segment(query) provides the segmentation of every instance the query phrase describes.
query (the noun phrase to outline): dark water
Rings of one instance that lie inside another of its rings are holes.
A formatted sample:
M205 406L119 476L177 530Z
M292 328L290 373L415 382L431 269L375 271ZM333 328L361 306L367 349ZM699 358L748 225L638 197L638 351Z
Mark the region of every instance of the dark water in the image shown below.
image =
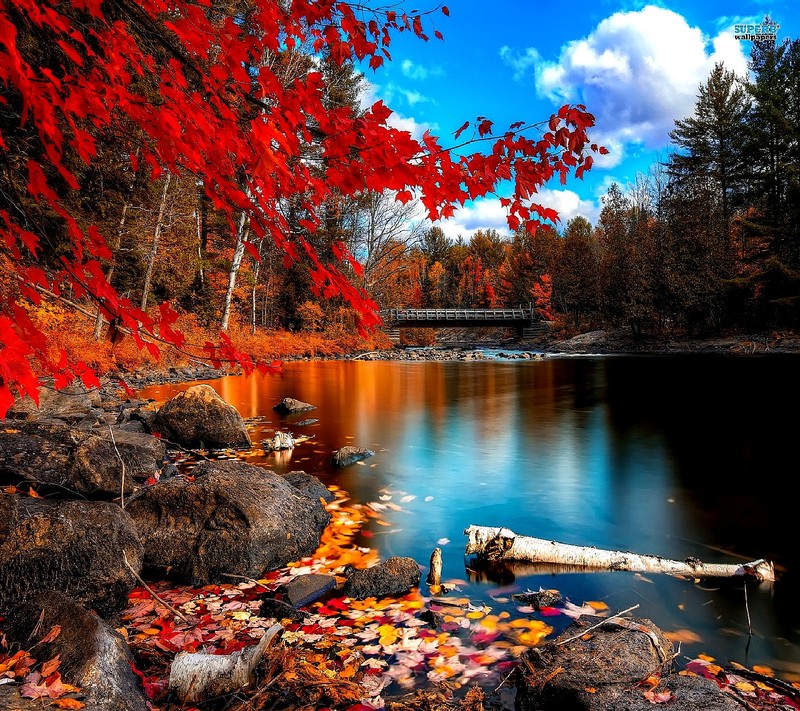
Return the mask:
M649 617L667 631L692 630L700 641L682 644L684 655L710 654L719 660L772 666L782 677L800 681L800 570L797 449L800 357L674 357L553 358L539 362L318 362L286 364L283 376L229 377L209 383L247 417L262 417L256 437L277 426L314 437L290 452L250 460L280 471L303 469L345 489L359 502L392 501L404 510L382 512L389 526L374 525L366 545L377 546L382 556L407 555L425 563L438 541L444 541L444 579L458 579L467 594L501 609L514 610L506 595L517 589L555 588L576 604L599 599L616 611L638 603L637 615ZM775 584L747 584L747 607L742 581L692 581L654 574L643 576L627 573L546 573L521 566L482 571L464 557L464 528L470 524L507 527L520 533L564 542L656 554L681 559L691 555L708 562L740 562L766 556L778 565L781 577ZM331 452L348 443L377 450L375 457L337 473L329 465ZM317 411L279 418L271 407L287 395L313 403ZM151 388L144 394L162 401L185 386ZM304 427L292 424L310 416L320 423ZM754 636L748 640L748 606Z

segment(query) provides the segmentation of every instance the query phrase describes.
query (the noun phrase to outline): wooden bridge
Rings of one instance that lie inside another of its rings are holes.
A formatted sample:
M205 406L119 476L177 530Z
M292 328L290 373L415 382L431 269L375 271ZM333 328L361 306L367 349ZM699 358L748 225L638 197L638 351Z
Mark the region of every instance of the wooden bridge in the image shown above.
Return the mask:
M381 312L387 334L393 342L399 342L400 328L467 327L515 327L522 338L532 338L545 332L547 328L545 323L535 318L533 308L462 309L410 309L389 309Z

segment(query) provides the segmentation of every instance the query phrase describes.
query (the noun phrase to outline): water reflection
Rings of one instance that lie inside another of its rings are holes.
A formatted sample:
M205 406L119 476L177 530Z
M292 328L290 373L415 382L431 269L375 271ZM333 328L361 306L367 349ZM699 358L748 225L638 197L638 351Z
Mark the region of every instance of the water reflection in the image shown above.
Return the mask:
M282 375L227 378L209 383L247 417L260 417L254 439L281 428L313 438L290 452L272 453L254 461L279 471L305 469L348 490L357 501L389 501L403 510L386 512L386 527L374 526L368 545L378 546L382 555L409 555L424 563L437 543L444 540L444 578L459 579L468 593L488 600L498 587L557 588L573 602L601 599L617 610L639 602L641 612L665 629L693 629L703 641L684 650L689 654L705 652L724 660L768 664L785 671L800 665L796 537L785 533L786 522L795 520L797 481L795 458L796 415L786 416L783 405L798 402L797 359L671 358L627 358L618 357L515 362L433 363L363 362L288 363ZM527 566L465 567L463 530L470 524L505 526L520 533L577 544L651 553L681 559L691 554L709 562L768 557L789 571L775 586L753 586L748 591L755 636L746 656L747 629L742 582L698 583L655 575L578 573L560 574ZM331 452L347 444L372 448L377 456L338 472L330 467ZM287 395L317 405L317 410L283 418L271 408ZM186 386L152 388L145 394L162 400ZM313 426L296 424L310 416L320 419ZM495 607L510 606L501 593Z

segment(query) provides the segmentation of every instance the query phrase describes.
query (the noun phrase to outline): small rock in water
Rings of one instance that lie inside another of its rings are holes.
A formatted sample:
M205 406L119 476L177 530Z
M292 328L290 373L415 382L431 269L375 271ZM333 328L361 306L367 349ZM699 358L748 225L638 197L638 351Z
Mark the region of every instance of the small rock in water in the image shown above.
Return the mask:
M286 593L289 601L294 607L299 608L307 605L323 596L336 587L337 582L335 577L330 575L316 574L306 574L295 577L285 585Z
M556 590L547 590L540 588L539 591L512 594L512 598L516 601L531 605L535 610L539 610L544 607L552 607L561 602L562 602L562 595Z
M391 557L384 562L371 568L355 571L348 579L343 588L343 595L350 598L360 600L370 597L397 596L406 594L415 586L419 584L420 576L420 567L413 559L406 557Z
M316 418L309 418L297 422L295 426L307 426L318 422L320 421Z
M284 415L298 412L302 412L316 409L316 406L298 400L293 398L287 397L273 407L273 410Z
M262 445L266 451L275 451L293 449L295 444L292 434L287 432L277 431L271 439L265 440L262 441Z
M337 467L345 467L361 461L374 455L374 451L367 449L350 446L346 446L333 453L332 460L333 465Z

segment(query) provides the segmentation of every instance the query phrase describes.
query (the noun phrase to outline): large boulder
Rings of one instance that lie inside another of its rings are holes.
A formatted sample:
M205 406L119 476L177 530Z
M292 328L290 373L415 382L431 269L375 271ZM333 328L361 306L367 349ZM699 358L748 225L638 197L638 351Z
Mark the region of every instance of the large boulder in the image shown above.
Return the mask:
M282 477L262 468L236 461L203 461L193 469L194 482L178 476L146 488L129 500L126 509L134 520L144 546L146 564L163 568L174 578L203 584L215 581L228 581L224 574L233 574L257 578L265 571L275 569L313 552L319 544L320 534L331 519L319 500L303 496Z
M187 447L228 448L247 448L252 445L241 414L232 406L228 404L208 385L202 384L191 387L175 396L159 409L151 427L168 440Z
M52 589L61 591L78 602L104 616L114 613L126 606L129 592L137 582L129 567L138 572L142 562L142 547L132 522L126 511L111 503L67 500L56 501L1 494L0 499L0 610L24 602L43 590Z
M124 484L124 493L130 494L136 485L150 477L161 468L166 449L164 443L149 435L107 428L86 431L55 424L23 422L0 432L0 481L11 483L30 481L90 498L106 498L119 496Z
M8 641L18 643L24 648L35 642L35 656L42 662L56 657L60 659L59 671L64 682L80 688L87 704L108 711L147 711L148 703L132 667L134 662L124 638L96 615L89 612L62 594L52 591L41 594L14 609L9 618L9 625L5 630ZM49 639L54 626L61 629L53 639L42 644L41 639Z
M671 674L672 646L661 630L648 619L636 618L603 619L595 616L582 616L571 625L554 641L540 648L529 649L523 656L516 677L517 692L515 708L519 711L546 711L553 709L572 711L603 711L610 709L625 711L649 711L655 702L645 695L649 690L670 701L664 706L677 711L740 711L739 705L723 693L716 684L700 677L686 677ZM651 676L662 677L654 689L642 686L641 682Z
M352 599L361 600L369 597L398 596L404 595L420 582L420 567L413 559L406 557L398 557L394 556L371 568L357 570L347 579L341 594Z

